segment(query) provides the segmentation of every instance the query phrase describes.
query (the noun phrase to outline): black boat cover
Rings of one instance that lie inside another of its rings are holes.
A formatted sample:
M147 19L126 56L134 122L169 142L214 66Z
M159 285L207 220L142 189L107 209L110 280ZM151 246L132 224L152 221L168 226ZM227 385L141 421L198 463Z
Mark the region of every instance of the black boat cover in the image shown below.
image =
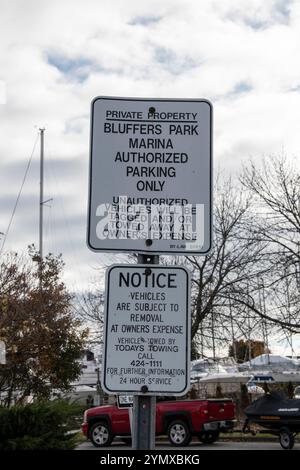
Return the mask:
M285 395L280 392L270 392L272 393L267 393L262 397L258 399L248 406L244 411L249 421L256 422L267 427L277 427L281 424L287 425L292 425L292 427L300 428L300 399L288 399Z

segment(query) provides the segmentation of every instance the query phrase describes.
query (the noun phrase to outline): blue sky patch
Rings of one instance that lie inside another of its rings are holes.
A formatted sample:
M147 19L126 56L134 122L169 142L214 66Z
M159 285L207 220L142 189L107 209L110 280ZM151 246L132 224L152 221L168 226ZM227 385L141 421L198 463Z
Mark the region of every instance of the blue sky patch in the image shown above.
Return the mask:
M148 26L152 24L158 23L161 19L163 17L153 16L140 16L133 18L129 23L129 25L135 26L137 25L144 26Z
M238 95L249 92L252 90L252 86L249 83L245 82L240 82L236 84L231 92L232 95Z
M221 95L217 95L212 98L214 102L215 101L226 99L230 99L230 100L241 97L241 96L245 95L253 90L253 88L251 84L246 81L239 81L241 82L237 82L231 90L225 94Z
M270 24L266 21L260 20L256 18L245 18L244 21L244 23L252 29L257 30L262 30L266 29L269 25Z
M288 23L290 18L290 9L292 1L293 0L276 0L275 4L274 9L278 16L281 17L281 22L284 23Z
M276 24L281 24L288 25L290 20L291 8L292 0L273 0L273 4L271 6L267 15L265 11L264 15L258 8L253 12L242 11L238 10L232 9L225 15L225 19L228 19L234 23L241 23L249 27L255 31L261 31L266 29Z
M74 80L79 82L83 82L88 76L93 65L91 61L87 59L81 58L71 58L57 54L53 54L49 53L51 54L47 54L47 62L56 68L62 73L69 79Z
M154 60L160 64L172 74L177 75L184 73L192 69L197 67L199 65L191 59L187 57L179 58L172 50L162 47L156 47L154 50Z

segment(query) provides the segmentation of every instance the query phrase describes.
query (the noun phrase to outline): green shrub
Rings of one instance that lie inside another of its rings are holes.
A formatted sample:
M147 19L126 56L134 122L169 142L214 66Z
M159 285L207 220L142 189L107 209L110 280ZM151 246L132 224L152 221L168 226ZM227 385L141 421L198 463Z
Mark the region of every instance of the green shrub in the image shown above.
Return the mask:
M74 429L74 418L80 414L82 417L82 407L61 400L57 400L52 402L46 402L38 403L22 406L18 405L10 408L0 408L0 450L31 450L35 449L48 450L62 450L73 449L77 443L77 439L76 435L67 432Z

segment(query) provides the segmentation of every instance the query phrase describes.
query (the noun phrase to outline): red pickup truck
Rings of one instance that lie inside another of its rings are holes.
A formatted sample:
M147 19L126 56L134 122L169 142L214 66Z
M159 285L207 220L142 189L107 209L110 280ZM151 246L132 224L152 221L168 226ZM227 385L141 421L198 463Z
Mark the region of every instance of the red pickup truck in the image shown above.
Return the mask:
M156 403L156 435L167 435L171 444L175 446L187 446L193 436L198 436L199 440L207 444L215 442L218 439L220 431L227 431L233 428L235 416L235 406L231 399L209 399L205 400L165 401ZM82 430L85 436L97 447L109 446L115 436L121 436L125 442L129 440L131 435L129 413L128 408L119 408L114 405L105 405L86 410L84 414L84 420L82 426Z

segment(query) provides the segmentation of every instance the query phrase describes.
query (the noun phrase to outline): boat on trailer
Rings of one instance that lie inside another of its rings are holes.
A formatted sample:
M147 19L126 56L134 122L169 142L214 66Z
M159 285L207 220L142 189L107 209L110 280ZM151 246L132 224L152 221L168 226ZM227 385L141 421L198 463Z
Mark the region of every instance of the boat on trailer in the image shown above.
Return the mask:
M243 428L243 432L251 432L250 426L253 423L257 424L267 429L271 432L279 436L279 441L282 448L287 449L293 449L296 434L300 432L300 399L288 399L282 392L274 391L272 392L268 392L262 397L256 400L243 411L247 417Z

